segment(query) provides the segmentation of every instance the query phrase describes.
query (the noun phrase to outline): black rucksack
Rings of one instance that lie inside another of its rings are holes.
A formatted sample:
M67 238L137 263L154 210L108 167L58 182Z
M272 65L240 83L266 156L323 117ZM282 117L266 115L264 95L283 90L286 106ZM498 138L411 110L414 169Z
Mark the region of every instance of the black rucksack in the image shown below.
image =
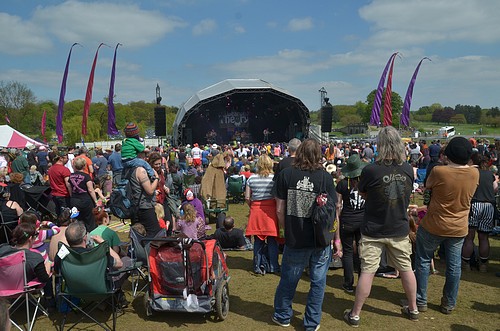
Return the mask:
M121 219L135 219L137 216L138 206L138 202L135 202L133 197L131 184L130 179L134 169L127 169L127 172L124 171L121 181L118 184L111 192L109 204L111 212L113 215ZM141 190L141 196L142 194L142 188Z

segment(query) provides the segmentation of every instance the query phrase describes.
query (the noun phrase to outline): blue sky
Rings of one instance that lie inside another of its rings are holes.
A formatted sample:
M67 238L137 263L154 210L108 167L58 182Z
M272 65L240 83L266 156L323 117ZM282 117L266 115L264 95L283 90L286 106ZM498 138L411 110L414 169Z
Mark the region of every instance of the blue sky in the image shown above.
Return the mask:
M63 71L70 46L76 41L84 46L73 49L67 85L66 101L84 99L90 69L97 46L102 42L112 47L101 47L94 82L93 101L103 101L108 92L113 52L116 43L122 43L117 56L115 102L154 101L156 84L160 84L164 105L181 106L193 93L227 78L259 78L286 90L301 99L311 112L320 108L319 88L325 87L332 104L352 104L363 100L377 85L386 62L393 52L398 51L402 54L395 62L392 89L404 98L413 70L424 55L432 59L423 63L414 88L412 110L435 103L453 107L457 104L479 105L484 108L500 106L500 0L415 0L409 1L387 0L332 0L314 1L292 0L111 0L107 1L61 0L2 0L0 8L0 80L5 82L13 80L26 84L35 94L38 100L58 100Z

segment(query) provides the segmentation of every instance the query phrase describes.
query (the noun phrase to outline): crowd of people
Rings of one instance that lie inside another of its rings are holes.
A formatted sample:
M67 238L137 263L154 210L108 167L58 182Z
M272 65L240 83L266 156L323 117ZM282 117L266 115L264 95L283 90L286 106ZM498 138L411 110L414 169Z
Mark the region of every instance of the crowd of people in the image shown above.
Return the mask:
M313 139L300 140L295 138L288 143L232 144L223 145L195 143L177 147L145 147L136 123L129 123L124 130L125 139L110 149L79 147L62 149L55 146L48 151L45 146L0 151L0 205L3 220L10 231L1 233L0 257L19 249L27 250L27 278L47 282L46 301L52 303L54 292L48 280L57 265L58 242L62 242L81 251L88 249L89 243L98 244L106 240L110 247L110 268L119 269L130 264L127 252L121 249L119 237L110 227L109 198L113 188L124 178L130 181L131 192L137 209L137 217L131 220L132 225L139 225L146 236L175 235L196 239L215 238L226 249L253 250L252 269L255 275L280 274L280 281L275 292L273 322L288 327L293 316L292 303L298 282L305 269L311 282L304 318L305 330L319 330L327 272L333 258L341 259L343 268L343 290L355 294L353 306L342 316L350 326L358 326L363 305L369 295L374 277L382 267L389 266L401 280L406 296L402 306L402 314L415 322L427 308L427 285L435 253L438 249L446 266L443 294L440 303L440 311L449 315L457 304L461 272L476 267L484 273L488 270L489 246L488 234L493 230L498 214L495 198L498 187L498 146L458 136L443 144L439 141L404 142L394 127L383 127L375 142L332 142L324 145ZM250 207L245 231L235 227L234 217L221 213L212 234L205 210L214 201L225 203L229 178L240 180L245 203ZM330 215L337 225L330 244L323 247L317 245L312 218L312 207L321 192L335 203L336 211ZM44 219L44 214L29 210L22 192L22 185L49 186L57 220ZM422 192L425 198L421 206L410 205L410 196ZM477 232L480 248L475 252L473 242ZM123 293L118 303L124 307L128 304ZM116 283L119 287L124 279L117 279Z

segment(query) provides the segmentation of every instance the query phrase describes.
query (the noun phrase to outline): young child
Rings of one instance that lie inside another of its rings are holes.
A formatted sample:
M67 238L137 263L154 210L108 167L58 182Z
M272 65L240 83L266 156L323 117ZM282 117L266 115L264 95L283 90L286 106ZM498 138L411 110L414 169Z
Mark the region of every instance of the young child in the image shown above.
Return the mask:
M19 223L27 223L32 224L36 227L38 234L35 240L32 245L32 250L36 250L41 254L45 261L49 261L49 256L47 250L49 243L46 243L45 240L50 238L60 232L60 228L50 221L44 221L40 222L36 213L30 211L26 211L21 215L19 219Z
M190 204L185 204L181 206L180 213L180 217L175 223L175 230L180 231L180 233L184 235L189 238L196 239L200 239L206 237L205 228L205 222L201 218L197 216L195 208Z
M143 152L145 149L144 145L140 142L144 140L139 137L139 129L135 123L131 122L125 127L124 131L126 138L122 142L122 149L121 151L122 163L124 170L127 168L143 167L146 171L151 180L154 176L154 171L150 165L144 160L137 157L138 153Z
M416 237L416 233L421 220L425 215L427 211L427 206L422 206L420 207L416 205L409 205L408 211L410 230L409 236L413 247L413 251L415 251ZM434 259L431 259L430 271L432 275L440 273L435 268ZM412 263L414 263L414 258L412 255Z
M168 230L170 223L171 222L167 220L167 221L164 220L165 214L163 205L156 203L155 206L155 211L158 221L159 224L162 229Z

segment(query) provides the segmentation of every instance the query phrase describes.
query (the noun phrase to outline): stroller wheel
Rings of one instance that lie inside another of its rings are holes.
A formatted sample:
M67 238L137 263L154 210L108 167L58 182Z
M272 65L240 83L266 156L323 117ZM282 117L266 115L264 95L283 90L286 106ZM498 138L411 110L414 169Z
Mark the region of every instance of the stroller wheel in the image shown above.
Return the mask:
M146 291L145 295L144 293L144 301L146 316L150 317L151 316L153 315L153 311L149 303L149 291Z
M215 295L215 307L217 318L221 321L225 320L229 312L229 290L227 280L221 279L217 287Z

